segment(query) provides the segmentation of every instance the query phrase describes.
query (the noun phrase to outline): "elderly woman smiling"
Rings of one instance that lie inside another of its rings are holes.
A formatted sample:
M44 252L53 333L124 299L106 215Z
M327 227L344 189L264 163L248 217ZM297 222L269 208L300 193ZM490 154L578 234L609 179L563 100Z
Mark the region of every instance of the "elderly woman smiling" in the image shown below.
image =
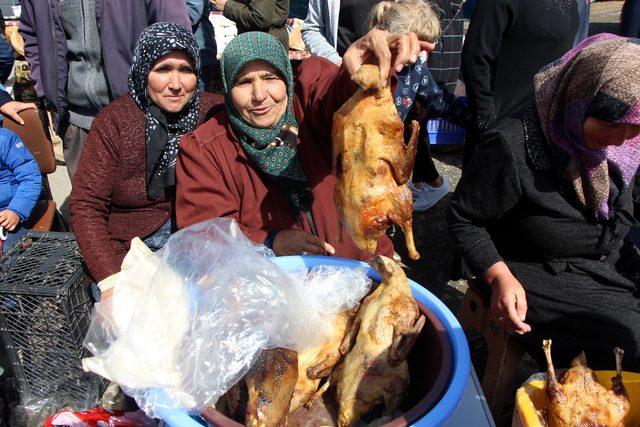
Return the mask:
M419 43L415 34L391 34L378 30L374 30L353 45L345 55L343 68L339 68L323 58L313 57L302 62L295 79L286 52L275 38L263 33L245 33L237 37L226 47L221 63L223 81L225 86L225 110L217 113L206 123L183 138L177 168L176 220L180 228L211 218L226 216L236 219L244 233L254 241L271 247L277 255L307 254L334 254L338 256L364 260L371 256L355 246L345 231L342 242L337 241L338 219L333 198L336 179L331 175L331 131L333 114L357 89L349 77L365 61L380 63L382 79L388 79L392 57L395 68L401 68L405 63L415 62L420 49L430 49L433 45ZM378 251L388 256L393 254L392 242L385 236L379 240Z
M208 110L223 100L209 93L201 93L197 86L200 64L197 44L186 28L174 24L160 23L148 27L141 35L135 50L133 63L129 76L130 93L112 102L99 114L93 124L86 142L73 183L71 198L72 225L91 277L98 282L120 270L120 265L132 238L139 235L151 249L159 249L168 238L173 228L173 202L175 191L175 161L180 137L203 121Z

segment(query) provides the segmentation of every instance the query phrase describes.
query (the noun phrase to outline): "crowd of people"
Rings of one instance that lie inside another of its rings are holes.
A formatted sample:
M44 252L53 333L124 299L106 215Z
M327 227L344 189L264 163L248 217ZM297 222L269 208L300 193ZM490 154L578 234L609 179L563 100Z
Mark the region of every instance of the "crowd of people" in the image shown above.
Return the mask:
M640 162L640 43L638 36L638 0L626 0L622 28L628 38L603 33L588 38L588 0L478 0L463 44L463 1L453 0L310 0L302 37L312 55L293 68L288 55L288 0L234 0L118 2L96 0L22 1L20 32L41 106L54 114L73 188L70 201L72 231L76 234L91 280L97 283L117 273L132 238L139 236L153 251L161 248L174 231L214 217L232 217L251 240L271 248L276 255L318 254L366 260L372 256L356 246L345 231L337 242L338 219L333 198L335 179L331 174L331 128L333 115L357 88L350 78L363 63L379 64L383 81L389 81L401 120L445 118L467 129L462 178L452 198L449 220L451 235L471 274L486 281L492 290L492 312L499 323L512 331L534 356L542 360L541 338L554 339L554 361L563 366L582 349L594 368L613 368L612 348L625 348L625 369L640 372L640 252L627 235L638 224L637 173ZM0 134L0 222L15 242L26 227L42 179L33 158L16 136L4 130ZM449 182L438 174L429 150L428 135L423 129L411 185L416 213L428 209L450 192ZM218 63L209 14L213 7L235 22L239 33L225 48ZM14 101L0 90L0 112L19 121L21 110L38 107ZM398 257L386 235L379 240L377 253ZM209 93L212 79L222 82L222 94ZM459 96L462 77L467 97Z

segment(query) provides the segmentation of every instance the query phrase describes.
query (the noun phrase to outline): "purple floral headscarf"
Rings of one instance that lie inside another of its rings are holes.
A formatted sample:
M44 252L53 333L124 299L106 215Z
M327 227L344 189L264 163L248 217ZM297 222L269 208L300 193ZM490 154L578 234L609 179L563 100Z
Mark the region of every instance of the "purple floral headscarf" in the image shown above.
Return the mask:
M536 104L542 128L548 141L558 146L565 157L563 174L572 184L581 203L599 220L607 220L609 216L609 203L610 181L613 176L623 186L622 191L627 189L640 165L640 137L629 140L619 147L611 146L601 150L592 150L585 146L583 135L583 123L587 117L593 117L607 122L640 125L640 40L615 36L611 34L599 34L583 41L557 61L543 68L535 77Z

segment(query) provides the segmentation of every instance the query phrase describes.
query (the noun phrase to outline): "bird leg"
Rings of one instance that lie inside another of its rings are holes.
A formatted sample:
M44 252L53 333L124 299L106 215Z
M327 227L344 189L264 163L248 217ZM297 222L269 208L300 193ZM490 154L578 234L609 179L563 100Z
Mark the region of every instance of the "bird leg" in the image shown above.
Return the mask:
M622 365L621 367L622 359L625 351L617 347L613 351L615 355L616 367L616 375L612 379L612 389L616 395L623 395L628 397L627 391L623 383L622 378Z
M552 339L547 339L543 341L543 349L547 363L547 393L550 398L555 400L556 397L559 391L559 384L555 372L551 356L551 349Z

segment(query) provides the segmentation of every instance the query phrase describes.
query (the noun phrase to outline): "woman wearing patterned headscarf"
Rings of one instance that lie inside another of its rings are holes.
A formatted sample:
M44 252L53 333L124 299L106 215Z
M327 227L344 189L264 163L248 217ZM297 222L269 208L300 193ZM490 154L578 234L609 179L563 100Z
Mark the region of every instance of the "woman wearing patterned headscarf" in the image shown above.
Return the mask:
M485 137L479 148L482 155L473 157L453 197L450 218L450 230L459 248L476 275L492 287L492 311L499 324L518 333L530 351L542 360L541 339L554 339L554 360L561 366L584 349L591 368L614 368L613 347L625 349L624 369L640 371L640 253L625 237L636 222L631 213L631 190L640 159L640 41L603 34L587 39L559 60L542 69L535 77L535 103L521 118L505 120Z
M175 167L179 138L203 121L208 110L223 100L219 97L199 91L197 84L200 67L200 59L197 45L190 31L176 24L157 23L144 30L138 41L129 75L129 93L109 104L97 117L93 124L81 156L77 173L74 178L70 204L73 228L92 279L100 281L120 270L120 265L132 238L138 236L152 249L158 249L164 244L174 227L172 219L175 188Z
M331 174L331 130L333 114L356 90L349 76L369 57L386 57L396 47L395 67L415 60L421 46L414 35L395 35L375 30L358 41L345 56L344 67L340 68L323 58L314 57L302 62L295 79L286 52L274 37L264 33L252 32L239 35L225 49L221 62L222 75L226 93L225 108L205 124L183 138L177 168L176 220L180 228L211 218L226 216L234 218L249 238L272 248L277 255L307 254L330 254L363 260L369 255L357 248L346 232L342 233L344 240L338 243L336 227L339 223L333 198L335 179ZM378 251L389 256L393 254L392 242L385 236L379 240ZM383 78L387 79L391 61L387 59L380 62Z

